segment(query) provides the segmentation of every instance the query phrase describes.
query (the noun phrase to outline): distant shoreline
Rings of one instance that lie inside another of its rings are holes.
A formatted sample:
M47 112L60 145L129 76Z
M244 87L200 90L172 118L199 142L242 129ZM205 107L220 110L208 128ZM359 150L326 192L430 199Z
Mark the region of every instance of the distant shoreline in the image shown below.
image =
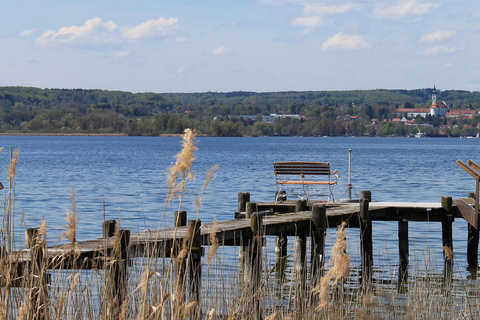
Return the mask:
M110 136L115 137L122 136L126 137L128 136L122 133L0 133L0 136ZM178 137L182 136L182 134L160 134L159 137Z

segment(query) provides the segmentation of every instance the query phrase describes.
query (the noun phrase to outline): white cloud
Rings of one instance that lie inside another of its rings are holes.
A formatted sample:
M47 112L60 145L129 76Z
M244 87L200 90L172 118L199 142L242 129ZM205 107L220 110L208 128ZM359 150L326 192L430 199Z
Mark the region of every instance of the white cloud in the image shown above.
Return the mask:
M231 53L232 50L230 48L222 46L223 47L218 47L213 50L212 53L215 55L220 55L227 54Z
M161 17L156 20L150 20L140 24L134 27L129 28L125 28L123 33L126 38L130 40L137 40L145 38L152 38L158 36L164 36L168 35L172 33L174 29L178 28L178 18L172 18L166 19Z
M119 38L117 32L118 26L111 21L104 22L99 18L97 17L92 19L87 20L83 26L62 27L57 31L49 30L43 33L36 41L38 45L50 45L61 44L78 43L89 42L94 44L119 42Z
M429 55L427 56L446 54L452 54L456 52L457 50L458 49L454 46L452 47L448 47L439 45L440 46L437 46L425 49L423 52L424 55Z
M323 19L319 16L311 16L309 17L298 17L292 20L292 25L310 28L319 28L323 26Z
M367 49L371 46L364 40L362 36L358 35L351 35L340 32L326 40L326 41L322 43L322 50L354 50Z
M23 30L19 35L21 37L27 37L31 35L35 30L36 29L31 29L27 30Z
M133 27L126 27L120 28L112 21L103 22L99 17L87 20L83 26L78 26L62 27L57 31L49 30L43 33L36 41L37 44L45 46L48 45L86 45L90 46L122 43L126 41L135 41L147 38L152 38L158 36L165 36L173 32L174 29L178 27L178 19L172 18L167 19L161 18L154 20L150 20Z
M395 19L401 19L414 16L420 16L425 14L440 6L440 4L428 3L425 4L419 3L415 0L408 1L402 1L395 5L390 7L384 8L375 8L373 14L376 18Z
M347 4L335 6L327 6L317 5L319 6L311 5L306 5L304 8L304 13L307 15L319 15L338 14L345 13L356 9L360 7L358 4L351 3L347 3Z
M427 34L421 37L420 41L423 42L439 42L447 39L450 38L456 34L456 32L452 31L438 31L433 33Z
M480 18L480 10L476 10L478 11L474 11L472 14L473 17L476 18Z

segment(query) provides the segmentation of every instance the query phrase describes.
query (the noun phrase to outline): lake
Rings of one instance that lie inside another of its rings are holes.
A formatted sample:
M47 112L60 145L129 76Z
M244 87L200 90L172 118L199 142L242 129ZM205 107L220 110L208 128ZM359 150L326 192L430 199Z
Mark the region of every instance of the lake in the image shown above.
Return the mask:
M199 137L197 141L196 161L194 167L198 178L189 185L182 207L192 220L197 215L193 204L194 196L200 193L205 171L217 164L216 177L210 184L204 196L204 202L198 215L202 222L211 222L215 216L219 220L233 219L233 214L237 209L237 192L250 192L253 202L272 201L276 190L272 162L277 161L304 160L330 162L332 170L339 170L338 184L334 192L336 199L346 198L348 173L348 150L352 148L352 180L354 197L363 190L371 190L373 201L402 201L439 202L442 196L463 197L475 190L475 180L456 165L455 160L480 162L480 139L416 138L267 137L236 138ZM179 208L170 205L165 207L166 185L166 169L175 162L175 155L181 150L180 137L90 137L68 136L0 136L0 146L6 148L0 155L1 169L0 180L4 185L8 185L7 174L11 147L20 149L15 184L15 230L18 241L22 241L25 228L38 227L43 216L48 226L48 242L55 245L64 229L67 210L73 210L69 199L75 189L79 222L78 240L101 237L102 220L121 218L121 226L131 228L133 232L173 226L173 212ZM377 222L373 225L374 253L380 263L397 263L398 257L397 223ZM436 259L441 262L441 225L437 223L411 223L409 229L412 248L432 248ZM454 225L454 246L456 269L462 271L466 266L466 222L458 218ZM349 248L354 256L358 255L358 230L352 229L348 232ZM19 220L23 211L24 223ZM329 231L329 238L335 233Z

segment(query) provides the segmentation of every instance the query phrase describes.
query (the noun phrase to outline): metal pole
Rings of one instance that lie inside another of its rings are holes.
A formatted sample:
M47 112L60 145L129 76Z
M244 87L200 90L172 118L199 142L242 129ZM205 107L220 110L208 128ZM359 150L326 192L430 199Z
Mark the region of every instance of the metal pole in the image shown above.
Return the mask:
M351 153L352 149L349 149L348 166L348 190L349 198L351 201L352 197L352 192L351 175Z

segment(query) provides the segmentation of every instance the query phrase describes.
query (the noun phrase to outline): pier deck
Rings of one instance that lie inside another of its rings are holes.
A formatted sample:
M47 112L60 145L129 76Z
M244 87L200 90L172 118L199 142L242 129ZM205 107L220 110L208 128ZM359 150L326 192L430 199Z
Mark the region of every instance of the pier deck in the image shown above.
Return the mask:
M309 209L295 212L296 201L290 201L283 203L266 202L262 203L257 203L258 211L263 214L263 236L273 236L281 234L285 236L295 236L301 230L311 230L312 213L311 206L316 203L308 203ZM443 221L446 213L441 203L395 202L369 202L369 220L374 221L424 221L439 222ZM156 256L169 256L174 242L182 239L187 235L188 227L184 226L175 228L163 229L130 234L129 245L129 258L145 256L151 256L154 249ZM252 235L250 219L245 219L245 212L237 212L238 219L225 221L220 221L216 223L218 241L223 245L245 245L247 241ZM89 268L93 265L85 261L107 255L114 249L114 237L89 240L76 243L75 249L78 255L77 260L82 263L76 268ZM345 203L326 206L327 228L336 227L345 220L349 227L359 227L360 207L358 203ZM64 257L72 251L72 245L51 246L47 250L48 257L53 260ZM210 235L214 223L206 223L201 225L200 231L202 247L210 245ZM28 261L30 257L29 248L15 252L15 260L19 262ZM454 205L452 211L454 219L461 217L460 213ZM65 263L57 266L65 268Z

